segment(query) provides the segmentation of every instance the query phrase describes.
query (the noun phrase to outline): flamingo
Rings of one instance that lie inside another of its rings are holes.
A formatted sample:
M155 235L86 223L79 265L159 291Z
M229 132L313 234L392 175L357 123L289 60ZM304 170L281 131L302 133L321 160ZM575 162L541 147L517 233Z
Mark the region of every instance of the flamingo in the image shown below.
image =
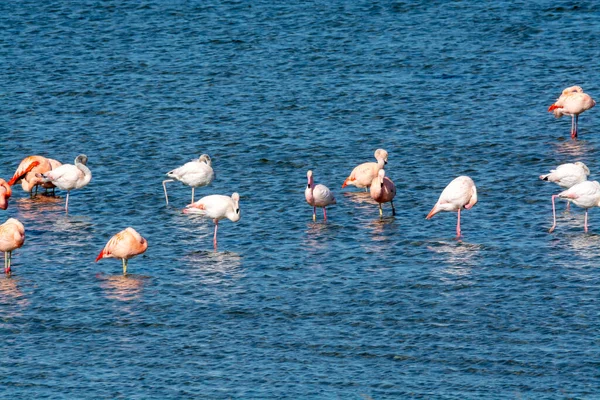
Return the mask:
M171 178L163 181L163 185L167 206L169 202L166 186L166 182L172 182L176 180L181 182L188 186L192 186L192 204L194 201L194 192L195 188L205 186L212 182L215 174L211 165L211 158L206 154L202 154L199 159L191 161L178 168L171 171L165 174Z
M384 168L387 163L388 157L387 151L383 149L377 149L374 154L377 162L368 162L361 164L354 168L350 175L346 179L343 184L342 189L348 185L353 185L359 188L366 188L370 186L373 179L378 176L378 171Z
M305 190L305 199L309 205L313 206L313 221L316 221L316 207L323 207L324 221L327 221L326 206L336 204L336 201L332 192L324 185L320 184L314 185L313 173L310 169L307 173L308 184Z
M572 119L571 132L571 138L577 138L578 130L578 116L583 112L595 106L595 102L590 95L586 94L580 86L573 86L564 89L560 97L548 109L548 111L553 113L556 118L560 118L564 115L570 115Z
M561 187L566 189L570 188L576 184L587 180L587 179L590 174L589 168L582 162L577 162L573 163L560 164L555 170L551 170L549 174L539 176L541 180L553 182ZM567 209L569 209L569 202L567 202Z
M217 249L217 233L219 220L226 218L234 222L239 221L240 217L239 198L240 198L238 193L233 193L231 197L222 195L212 195L206 196L194 203L189 204L184 210L186 214L190 213L201 214L213 219L215 226L213 241L215 252Z
M25 230L23 224L18 220L10 217L7 221L0 225L0 251L5 252L4 268L5 274L11 274L11 267L12 251L22 246L25 238Z
M123 267L123 275L127 275L127 270L128 260L145 252L148 246L147 240L140 235L136 230L128 226L127 228L113 236L107 243L103 250L100 252L95 261L96 263L103 258L118 258L122 259Z
M587 223L588 217L588 209L596 206L600 206L600 183L597 181L583 181L562 192L557 195L552 196L553 220L553 226L550 228L549 233L553 232L556 226L555 199L556 197L561 198L573 203L578 206L585 209L584 227L584 231L588 233L588 227Z
M383 215L382 206L383 203L390 202L392 209L392 215L396 216L395 215L395 209L393 204L393 200L396 194L396 189L395 185L391 179L385 176L385 170L380 169L377 176L373 179L370 185L370 195L372 199L379 203L379 209L380 217L384 216Z
M0 209L5 210L7 209L8 205L8 200L12 194L12 189L10 185L3 179L0 179Z
M56 186L50 182L43 182L41 186L46 190L46 194L48 189L52 189L52 195L54 195L55 190ZM51 169L53 170L63 165L62 164L62 163L54 159L48 158L47 159L51 165Z
M32 190L35 188L37 193L37 185L43 184L43 179L37 175L52 171L52 163L45 157L37 155L29 156L22 160L13 176L9 181L8 184L12 186L16 183L20 182L24 191L28 192L33 196Z
M70 191L74 189L79 189L87 185L90 181L93 175L87 165L88 157L83 154L76 156L74 163L76 165L66 164L40 175L43 179L43 182L50 182L60 189L63 190L67 190L65 210L68 214L68 204Z
M436 214L441 211L458 211L456 233L457 231L457 239L461 237L460 220L460 213L462 209L471 209L477 202L477 194L476 187L472 179L467 176L459 176L449 183L442 192L437 202L425 219L430 219Z

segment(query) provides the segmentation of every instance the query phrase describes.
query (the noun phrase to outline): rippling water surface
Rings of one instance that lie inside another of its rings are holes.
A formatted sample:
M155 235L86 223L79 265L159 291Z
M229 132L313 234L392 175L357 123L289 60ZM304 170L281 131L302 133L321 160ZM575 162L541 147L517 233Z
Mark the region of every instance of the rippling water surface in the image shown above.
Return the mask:
M599 277L600 211L590 210L590 233L584 235L582 209L565 212L561 203L556 233L546 233L551 224L550 196L560 188L539 180L538 175L563 162L583 160L597 180L600 118L598 107L580 117L580 140L569 139L570 119L555 120L546 110L564 87L577 84L599 99L600 6L587 2L538 0L526 2L432 1L271 2L267 1L191 2L6 2L1 5L0 176L9 179L23 157L36 153L71 163L78 153L87 153L94 178L88 186L71 194L69 216L63 212L64 192L59 199L29 198L18 186L2 218L19 217L28 231L25 245L13 253L14 276L0 279L0 386L4 398L329 398L352 399L415 398L594 398L600 391ZM178 183L171 184L171 205L165 207L161 184L166 172L203 153L211 154L217 178L195 195L241 193L242 219L236 224L223 220L219 230L219 252L212 252L212 221L182 214L191 190ZM366 194L339 186L357 163L370 160L379 146L389 151L388 174L398 186L395 218L386 206L383 220ZM447 182L461 174L471 175L479 188L479 204L462 214L463 241L454 240L455 214L440 214L430 221L424 219ZM128 226L134 227L150 241L147 253L129 262L130 275L123 278L119 260L93 261L111 235ZM308 168L335 193L339 203L328 211L329 221L313 223L303 195Z

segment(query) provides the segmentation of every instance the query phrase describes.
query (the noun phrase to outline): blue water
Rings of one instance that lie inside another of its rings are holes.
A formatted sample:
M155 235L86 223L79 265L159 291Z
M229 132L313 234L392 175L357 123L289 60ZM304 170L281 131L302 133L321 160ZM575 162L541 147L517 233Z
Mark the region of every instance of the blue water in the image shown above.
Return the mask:
M63 212L64 192L60 198L31 198L16 186L8 211L0 211L0 220L17 217L26 225L26 244L13 254L13 276L0 279L0 397L14 399L320 398L343 399L430 398L445 399L600 398L600 271L600 211L590 209L590 233L583 233L583 210L559 204L558 227L551 235L551 195L561 190L537 177L563 162L584 161L598 180L599 109L581 114L579 140L569 139L570 119L555 120L546 110L565 87L577 84L599 99L600 4L569 1L471 1L375 2L226 1L71 2L25 1L1 3L0 176L8 180L23 157L37 153L71 163L80 152L88 155L93 177L90 185L71 194L69 216ZM196 195L241 193L242 220L219 224L219 252L212 252L212 221L182 214L191 190L176 182L170 186L170 207L165 207L161 183L166 172L204 153L210 154L217 177L210 186L196 190ZM379 146L389 151L388 175L397 183L396 218L386 205L383 220L364 192L340 186L355 165L370 160ZM443 213L426 222L425 217L448 182L466 173L478 184L479 204L462 214L463 241L454 241L456 214ZM150 241L147 253L129 262L130 275L123 278L119 260L93 261L110 236L127 226L132 226ZM329 221L313 223L303 195L308 168L336 194L338 204L328 210Z

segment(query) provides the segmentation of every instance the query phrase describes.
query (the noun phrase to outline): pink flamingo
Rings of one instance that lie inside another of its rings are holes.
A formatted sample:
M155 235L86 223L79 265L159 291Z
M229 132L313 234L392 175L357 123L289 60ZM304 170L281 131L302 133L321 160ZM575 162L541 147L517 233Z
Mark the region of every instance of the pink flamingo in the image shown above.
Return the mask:
M585 209L584 227L584 231L588 233L588 209L596 206L600 206L600 183L597 181L583 181L556 195L552 196L553 220L553 226L550 228L549 233L553 232L556 226L555 197L561 198L573 203L578 206Z
M583 112L595 106L595 101L588 94L584 93L582 88L579 86L574 86L564 89L560 97L548 109L548 111L553 113L556 118L560 118L564 115L569 115L572 117L571 133L571 138L576 138L578 133L578 116Z
M377 149L374 154L377 162L368 162L361 164L354 168L350 175L346 179L343 184L342 189L348 185L353 185L358 188L366 188L370 186L373 179L377 177L379 170L383 169L387 163L388 157L387 151L383 149Z
M376 177L372 179L370 186L370 195L372 199L379 203L379 209L380 217L383 217L382 204L390 201L392 209L392 215L395 216L395 209L393 204L393 200L396 194L396 189L395 185L391 179L385 176L385 170L380 169Z
M48 159L42 156L35 155L33 156L29 156L22 160L10 181L7 183L12 186L13 185L20 182L24 191L28 192L33 196L32 190L35 188L37 192L37 186L43 183L43 179L37 174L42 174L52 170L52 165Z
M553 182L562 187L567 189L570 188L576 184L587 180L587 179L590 174L589 168L582 162L577 162L573 163L560 164L555 170L551 170L549 174L539 175L541 180ZM569 208L569 202L567 202L567 211Z
M25 229L21 222L14 218L10 218L0 226L0 251L5 253L4 268L5 274L11 274L11 269L12 251L22 246L25 239Z
M100 252L95 261L96 263L103 258L117 258L122 259L123 267L123 275L127 275L127 267L129 259L145 252L148 246L147 240L140 235L137 231L130 227L127 227L126 229L114 235L107 243L103 250Z
M307 186L305 190L305 198L308 204L313 207L313 221L316 221L316 207L323 207L324 221L327 221L326 206L336 204L336 201L333 194L327 186L320 184L314 185L313 173L310 169L307 173L308 182Z
M477 202L477 194L476 187L472 179L467 176L459 176L449 183L442 192L437 202L427 216L426 219L430 219L439 212L443 211L458 212L456 232L457 232L457 239L461 237L460 218L460 213L462 209L471 209Z
M231 197L222 195L212 195L206 196L194 203L190 204L184 209L184 213L197 214L204 215L213 219L215 226L213 241L215 252L217 249L217 233L219 220L226 218L236 223L241 217L239 205L239 199L240 197L238 193L233 193Z
M12 190L10 185L3 179L0 179L0 209L5 210L7 209L8 205L8 200L12 194Z

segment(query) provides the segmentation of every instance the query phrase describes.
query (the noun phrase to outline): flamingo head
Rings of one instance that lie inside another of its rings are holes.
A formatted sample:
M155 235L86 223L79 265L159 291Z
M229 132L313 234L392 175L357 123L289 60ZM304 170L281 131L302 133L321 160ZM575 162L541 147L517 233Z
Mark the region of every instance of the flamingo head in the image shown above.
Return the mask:
M233 205L233 209L234 213L232 218L228 218L233 222L238 222L241 217L241 212L239 204L240 195L236 192L234 193L233 193L231 197Z
M206 154L202 154L199 159L199 162L203 162L209 166L211 166L211 160L210 156Z
M79 154L75 159L75 164L79 163L85 165L87 164L88 159L87 155L83 154Z
M308 170L310 171L307 171L307 178L308 182L307 185L309 189L313 187L314 185L314 181L313 174L312 170Z
M381 169L378 173L378 178L381 185L383 185L384 180L385 176L385 170Z
M384 165L387 164L388 160L388 154L386 150L382 149L377 149L374 154L376 160L381 161L379 160L383 161Z

